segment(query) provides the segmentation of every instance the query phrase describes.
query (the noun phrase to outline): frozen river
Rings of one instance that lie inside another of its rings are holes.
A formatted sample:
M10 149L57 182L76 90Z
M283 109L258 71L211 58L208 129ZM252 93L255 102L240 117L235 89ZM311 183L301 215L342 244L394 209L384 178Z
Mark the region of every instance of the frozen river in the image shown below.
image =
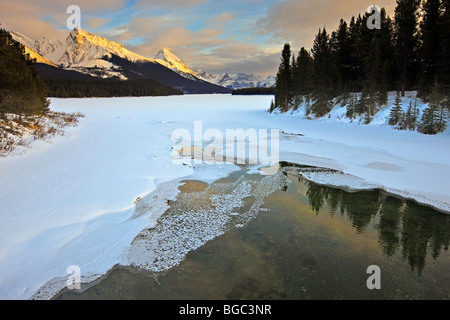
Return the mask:
M450 132L435 136L426 136L413 132L402 132L380 126L365 126L335 121L312 121L289 115L271 115L267 112L272 96L188 95L172 97L90 99L52 99L51 109L56 111L81 112L85 114L78 127L67 130L65 136L56 138L52 143L37 143L23 155L0 160L0 299L49 298L66 284L69 266L78 266L82 280L89 281L103 274L116 264L130 264L130 244L142 230L156 226L156 221L176 196L182 180L193 179L210 182L226 176L237 169L236 165L224 163L210 164L186 157L174 162L173 149L177 147L174 132L191 133L192 138L204 137L208 132L216 134L239 129L260 133L265 130L279 130L279 160L334 169L332 172L309 173L306 177L318 182L343 187L372 189L377 188L430 205L445 212L450 212Z

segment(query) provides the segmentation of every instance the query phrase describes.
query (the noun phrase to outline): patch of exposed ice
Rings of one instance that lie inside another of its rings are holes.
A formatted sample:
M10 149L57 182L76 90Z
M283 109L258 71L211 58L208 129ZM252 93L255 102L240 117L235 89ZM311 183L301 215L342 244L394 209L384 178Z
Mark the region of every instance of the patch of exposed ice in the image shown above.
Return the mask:
M177 265L184 260L188 253L202 246L209 241L223 234L228 230L244 227L247 223L257 216L259 212L268 210L261 207L266 197L284 186L289 182L285 175L280 173L256 179L250 179L243 175L234 182L217 182L210 185L203 191L199 192L180 194L177 200L166 213L161 216L155 228L144 230L134 240L128 252L128 264L132 266L155 272L165 271ZM246 197L248 200L244 203Z

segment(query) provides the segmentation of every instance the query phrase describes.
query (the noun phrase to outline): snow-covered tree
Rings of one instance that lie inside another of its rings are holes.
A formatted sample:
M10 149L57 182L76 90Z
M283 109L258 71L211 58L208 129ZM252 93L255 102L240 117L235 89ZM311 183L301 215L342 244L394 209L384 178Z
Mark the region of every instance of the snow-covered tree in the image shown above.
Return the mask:
M394 126L402 125L401 124L404 118L404 113L403 109L401 105L401 94L398 90L394 106L391 108L389 120L388 121L389 125Z
M437 81L436 81L429 99L429 105L424 111L418 128L419 132L426 134L436 134L442 132L446 129L449 116L448 110L444 104L445 100L445 96L441 93Z

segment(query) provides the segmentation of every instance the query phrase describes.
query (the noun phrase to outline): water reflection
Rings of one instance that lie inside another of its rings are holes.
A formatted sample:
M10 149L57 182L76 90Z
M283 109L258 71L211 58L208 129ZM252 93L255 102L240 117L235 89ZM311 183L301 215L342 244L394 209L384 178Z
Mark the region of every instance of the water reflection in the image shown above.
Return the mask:
M401 199L388 195L382 190L350 192L314 183L303 178L300 174L302 168L284 167L285 173L296 174L299 182L307 186L306 194L312 210L317 214L327 212L332 215L339 214L346 217L358 233L363 233L369 225L374 224L374 228L378 233L378 241L383 253L389 257L400 251L404 259L408 262L412 269L420 275L426 264L426 258L428 253L436 260L443 250L447 251L450 243L450 215L438 212L431 208L419 205L412 201Z
M302 172L321 169L284 164L277 178L250 174L244 169L208 186L188 181L182 192L159 223L163 229L181 226L167 223L170 217L185 217L184 221L195 221L195 216L184 215L192 208L206 205L222 194L221 204L229 203L239 194L243 204L232 209L232 220L241 225L237 218L247 216L258 199L258 212L241 227L232 228L188 254L185 261L165 272L154 273L135 268L116 268L100 283L79 294L66 289L54 299L187 299L192 300L223 299L240 300L293 299L297 300L310 299L450 299L450 257L448 250L450 239L450 216L412 202L390 196L379 190L372 191L350 192L313 183L302 177ZM369 290L366 285L367 277L366 269L369 265L378 265L382 271L382 290ZM219 223L217 213L225 208L219 204L206 213L215 226ZM184 231L170 234L170 239L192 238L192 233ZM157 242L153 248L168 249L163 242ZM250 193L246 193L239 187L253 185ZM270 192L265 191L270 184Z

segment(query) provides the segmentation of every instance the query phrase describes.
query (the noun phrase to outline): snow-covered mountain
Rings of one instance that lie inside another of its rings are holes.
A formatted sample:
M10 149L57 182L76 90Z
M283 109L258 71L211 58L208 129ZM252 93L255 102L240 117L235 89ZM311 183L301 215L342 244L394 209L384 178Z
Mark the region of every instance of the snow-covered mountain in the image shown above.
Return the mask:
M35 59L36 59L36 62L39 63L46 64L55 67L57 67L56 64L45 58L44 57L28 47L29 46L24 45L25 47L25 51L28 55L29 53L30 58Z
M54 52L58 52L58 48L63 48L64 39L58 39L51 37L46 36L39 38L32 38L17 32L11 31L10 33L13 38L17 41L21 43L27 48L38 54L43 57L48 56L47 60L49 61L53 60L55 55ZM51 63L54 64L54 62Z
M275 87L276 83L276 77L275 75L271 75L261 81L258 86L261 87L269 88L270 87Z
M195 72L199 78L205 81L221 86L232 89L236 89L254 87L273 87L275 84L275 76L270 76L264 79L260 77L256 76L252 74L248 75L244 73L239 73L236 75L229 75L228 73L215 75L209 74L202 70L198 70Z
M256 76L252 74L248 75L244 73L240 73L236 75L229 75L228 73L215 75L209 74L204 71L199 69L195 71L191 69L178 57L167 49L163 48L155 57L154 60L159 63L167 67L185 77L194 80L198 80L198 79L230 89L235 89L253 87L273 87L275 84L275 76L270 76L264 79Z
M186 78L193 80L198 80L199 78L181 59L164 47L155 57L154 60L159 63L176 72Z
M43 57L46 61L37 60L37 62L56 65L68 70L72 70L91 75L104 78L116 77L125 80L128 78L121 73L120 67L108 61L108 59L115 55L131 62L145 62L150 60L142 56L136 54L126 49L118 43L104 38L93 35L82 28L76 28L69 33L65 39L60 40L50 37L44 37L37 39L31 38L16 32L10 32L15 40L20 42L37 54Z
M116 42L92 34L81 28L74 28L65 38L59 39L50 37L32 38L12 30L11 34L15 40L25 45L27 52L40 63L101 78L116 78L124 80L139 77L146 77L149 72L141 72L139 66L144 64L148 67L151 63L154 70L156 64L164 67L176 73L186 79L204 84L204 82L229 89L234 89L248 87L272 87L276 81L271 77L265 79L252 75L241 73L234 75L225 74L219 75L212 75L200 70L195 72L191 69L178 57L167 49L163 49L152 59L132 52Z

